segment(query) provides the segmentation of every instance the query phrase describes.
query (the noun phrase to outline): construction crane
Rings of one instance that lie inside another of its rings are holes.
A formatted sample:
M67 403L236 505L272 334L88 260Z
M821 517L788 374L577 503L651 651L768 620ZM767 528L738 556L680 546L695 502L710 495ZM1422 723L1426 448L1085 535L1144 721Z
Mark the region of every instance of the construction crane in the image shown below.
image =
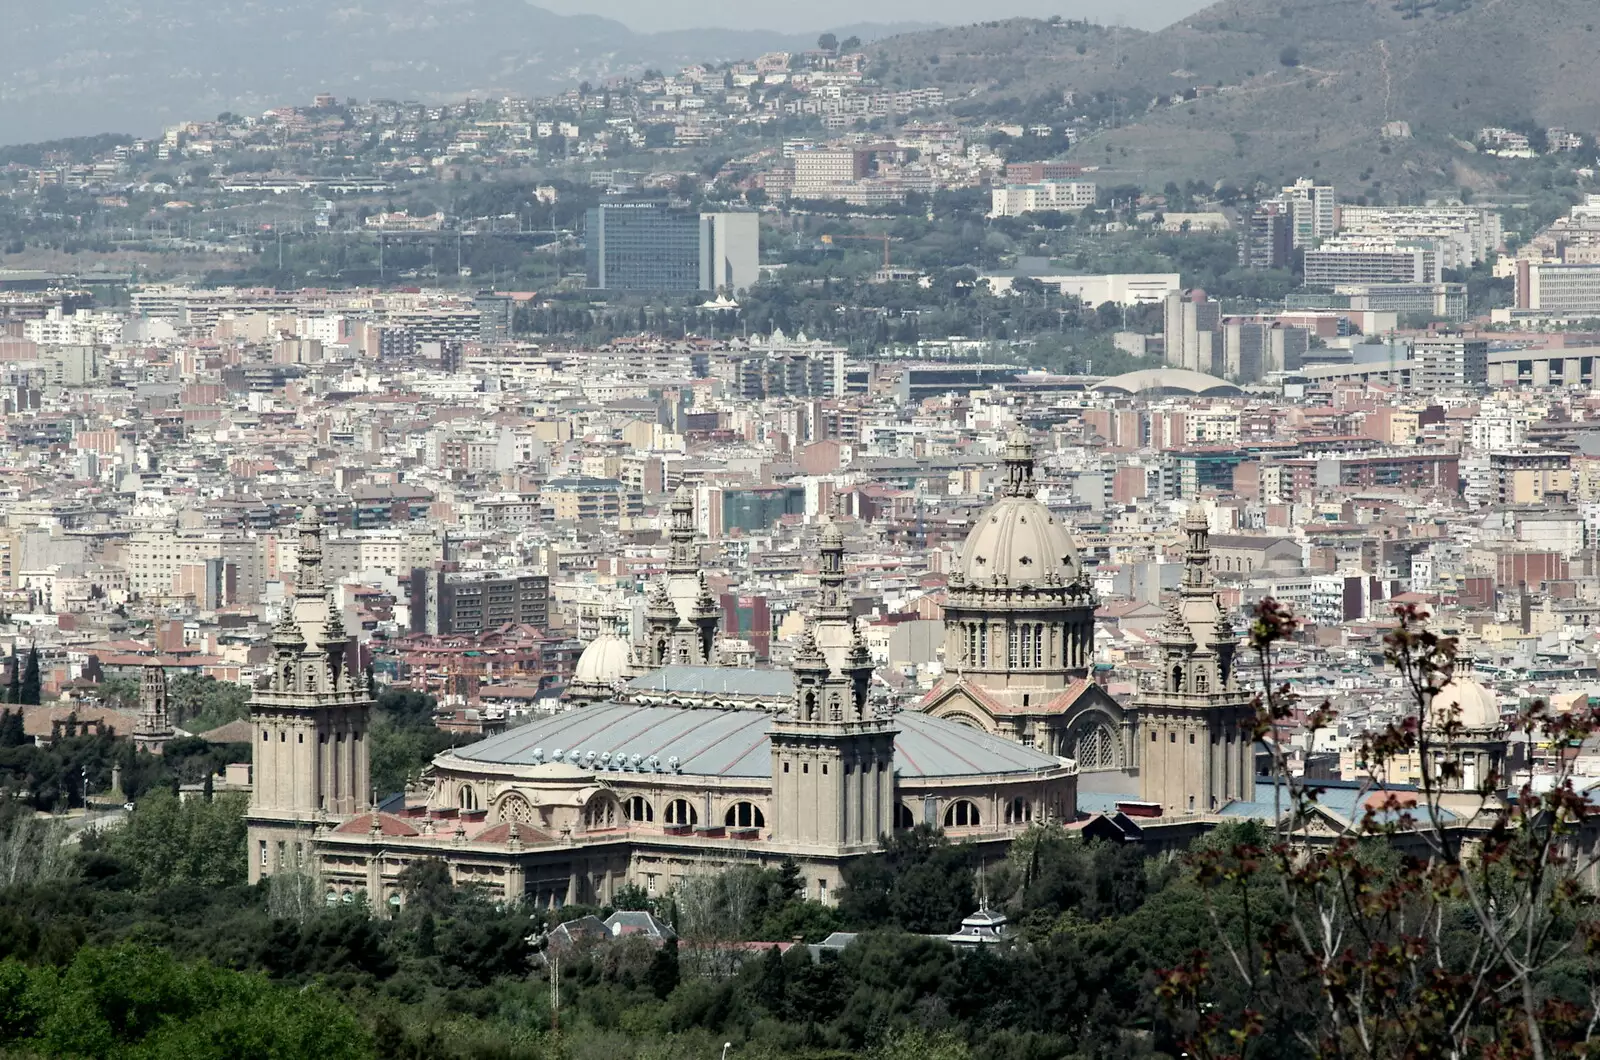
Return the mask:
M877 242L881 242L883 246L883 268L887 269L891 266L890 253L890 242L895 238L886 234L870 235L840 234L841 235L825 234L821 236L821 243L830 245L840 240L859 240Z

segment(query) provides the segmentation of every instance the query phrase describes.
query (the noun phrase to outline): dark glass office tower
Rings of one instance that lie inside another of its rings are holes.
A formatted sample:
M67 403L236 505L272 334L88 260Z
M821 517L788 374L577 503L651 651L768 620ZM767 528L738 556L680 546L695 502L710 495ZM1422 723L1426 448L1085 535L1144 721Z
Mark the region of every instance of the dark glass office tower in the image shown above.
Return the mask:
M693 291L701 289L701 221L698 214L674 211L657 202L602 204L587 211L587 284L588 288L624 291Z

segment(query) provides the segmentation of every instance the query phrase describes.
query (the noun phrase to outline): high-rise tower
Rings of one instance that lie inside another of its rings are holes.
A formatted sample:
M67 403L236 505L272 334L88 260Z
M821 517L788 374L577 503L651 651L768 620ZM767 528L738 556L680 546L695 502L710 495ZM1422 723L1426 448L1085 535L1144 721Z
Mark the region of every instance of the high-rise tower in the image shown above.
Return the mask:
M307 845L321 823L336 823L367 808L372 803L368 735L373 699L364 674L354 663L339 611L330 598L322 596L314 631L306 631L297 615L310 610L309 586L321 586L321 529L311 508L300 526L300 574L293 609L287 609L272 634L272 672L268 684L254 692L249 706L254 747L251 803L247 817L251 882L276 871L293 871L304 867Z
M1163 668L1152 686L1142 690L1137 700L1142 746L1141 777L1144 800L1161 804L1167 814L1213 811L1231 800L1248 801L1254 798L1254 739L1246 727L1254 716L1251 693L1238 685L1234 666L1238 640L1221 609L1212 580L1208 518L1198 504L1187 515L1182 526L1186 536L1185 567L1180 589L1169 601L1167 615L1157 632Z

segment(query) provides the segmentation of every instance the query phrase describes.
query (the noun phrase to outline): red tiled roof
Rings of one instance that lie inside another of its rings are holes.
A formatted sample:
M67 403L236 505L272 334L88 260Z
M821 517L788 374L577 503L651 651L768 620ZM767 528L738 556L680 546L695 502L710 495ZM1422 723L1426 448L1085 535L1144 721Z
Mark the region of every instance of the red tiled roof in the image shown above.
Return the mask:
M65 723L75 716L77 724L98 724L121 736L132 734L137 718L136 713L82 702L65 705L23 706L24 734L35 737L52 737L55 722Z
M380 821L381 833L386 836L405 837L413 837L421 834L403 819L391 814L380 812L376 814ZM334 832L344 834L359 834L370 833L374 814L367 813L358 815L336 827Z
M505 843L509 841L510 822L503 822L484 829L472 836L472 842L495 843ZM551 837L527 824L518 824L519 841L526 844L551 842Z

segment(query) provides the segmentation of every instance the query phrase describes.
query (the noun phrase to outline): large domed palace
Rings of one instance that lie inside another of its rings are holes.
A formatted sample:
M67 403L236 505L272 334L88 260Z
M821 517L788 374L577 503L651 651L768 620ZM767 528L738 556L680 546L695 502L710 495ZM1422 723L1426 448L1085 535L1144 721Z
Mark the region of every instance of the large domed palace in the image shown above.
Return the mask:
M670 561L649 595L643 633L631 645L611 619L584 652L569 690L571 708L435 758L426 790L380 811L365 800L371 691L345 661L349 643L324 599L316 514L303 521L296 600L274 634L274 677L252 700L251 722L260 733L249 824L252 881L277 871L311 869L326 883L330 900L360 890L374 902L399 903L399 871L418 859L443 858L457 881L481 883L495 894L546 904L606 901L628 883L662 894L685 876L736 864L800 863L810 897L828 901L848 860L876 849L882 836L925 822L997 855L1032 822L1077 819L1079 781L1188 813L1252 797L1251 751L1238 726L1249 706L1232 673L1233 641L1211 587L1204 513L1191 513L1185 582L1160 635L1167 674L1126 706L1091 681L1095 605L1068 526L1035 496L1033 448L1020 430L1006 443L1004 486L966 540L945 604L945 678L914 711L890 712L874 694L873 662L848 609L843 534L830 518L818 533L821 598L787 669L720 666L716 651L720 618L700 575L691 504L682 492L669 502Z

